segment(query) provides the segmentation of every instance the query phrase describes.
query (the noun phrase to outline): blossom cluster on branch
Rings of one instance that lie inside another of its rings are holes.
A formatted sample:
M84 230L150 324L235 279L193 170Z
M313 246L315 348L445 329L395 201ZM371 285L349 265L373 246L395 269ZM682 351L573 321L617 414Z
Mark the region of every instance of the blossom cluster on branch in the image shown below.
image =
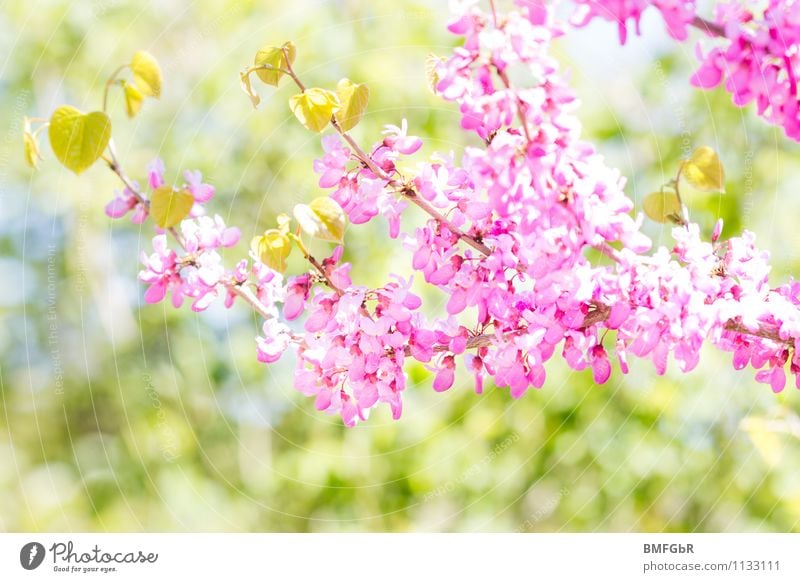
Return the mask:
M257 360L272 364L290 350L296 353L295 386L324 412L340 415L348 427L366 419L374 406L388 404L394 418L400 418L408 361L420 362L433 372L433 388L439 392L453 387L458 367L471 376L479 393L488 379L517 397L546 383L546 362L559 355L575 370L590 369L597 384L607 382L615 368L627 374L629 357L649 358L658 374L665 374L671 357L683 373L695 368L705 341L733 354L734 368L753 367L756 379L781 392L790 373L800 388L800 284L792 281L775 288L770 287L768 253L757 248L752 232L723 240L721 221L706 241L699 225L689 221L677 190L683 169L713 183L723 181L707 151L679 171L671 211L661 202L661 217L675 222L673 247L654 249L641 229L643 219L624 192L625 181L581 135L577 100L550 51L553 41L568 29L541 0L517 0L517 11L482 10L474 1L460 2L448 29L464 41L448 57L428 61L434 93L459 107L461 128L478 136L480 145L466 147L461 157L439 154L424 162L411 159L423 142L403 123L389 126L370 148L361 148L346 131L360 120L368 98L367 88L342 79L336 91L305 87L292 67L297 51L292 43L262 49L242 76L242 85L255 105L260 101L249 81L252 72L270 86L289 76L301 91L289 104L299 121L313 131L336 130L322 139L323 154L312 166L329 196L295 208L296 231L288 215L251 243L250 255L231 270L224 268L218 249L237 245L240 232L204 210L215 191L197 172L187 172L180 188L166 187L161 162L152 163L144 190L124 174L111 146L106 160L125 185L105 209L115 219L130 213L137 224L152 214L157 227L152 253L142 255L146 302L160 301L169 294L176 308L188 299L196 312L220 298L228 308L241 298L263 318L263 334L256 339ZM761 106L762 93L750 76L747 85L765 117L790 129L796 98L792 62L796 55L769 31L776 25L791 43L800 30L788 9L778 17L773 1L760 18L724 4L717 11L717 22L705 27L730 41L728 49L714 48L692 81L706 87L725 76L738 104L748 100L738 71L761 50L777 68L770 90L777 99ZM404 250L384 285L372 289L353 281L343 253L344 216L355 226L379 218L386 221L388 237ZM618 22L623 43L627 24L651 4L663 13L673 38L685 40L688 25L698 25L693 2L628 0L601 2L577 0L576 25L598 16ZM411 291L414 278L440 290L446 298L444 313L425 317L421 298ZM303 244L302 232L338 243L330 256L318 261ZM311 267L295 275L285 274L287 255L298 247ZM422 211L427 218L421 226L404 230L403 214ZM533 79L526 85L513 85L511 78ZM783 50L783 64L771 60Z
M641 15L650 6L660 11L670 35L680 41L687 40L689 27L694 26L715 39L710 49L698 42L696 53L702 63L690 80L694 86L707 89L723 84L737 106L743 107L754 101L759 114L770 122L783 128L789 138L800 142L800 113L795 72L800 64L800 3L793 0L767 0L763 2L743 2L735 0L716 3L713 18L709 20L699 17L695 0L572 0L579 5L573 16L572 23L580 27L598 17L618 23L620 42L625 43L630 21L638 34ZM531 0L525 3L532 6L531 11L542 11L540 0Z

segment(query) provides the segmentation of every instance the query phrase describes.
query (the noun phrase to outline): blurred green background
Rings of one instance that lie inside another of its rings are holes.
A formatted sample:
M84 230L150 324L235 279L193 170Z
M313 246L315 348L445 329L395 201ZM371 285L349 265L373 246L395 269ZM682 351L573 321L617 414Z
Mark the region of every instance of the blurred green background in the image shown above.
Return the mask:
M298 125L288 109L289 82L277 90L259 85L263 103L255 112L239 88L238 73L261 45L293 40L298 46L297 70L310 85L332 86L342 76L370 84L372 98L367 116L353 134L365 144L378 139L382 125L407 118L413 132L425 138L425 154L461 149L473 140L458 130L456 110L427 91L423 64L428 53L445 54L455 39L446 33L443 2L394 2L389 0L180 2L13 0L0 3L0 448L0 531L800 531L800 393L792 387L776 397L750 373L734 373L728 356L708 348L697 371L657 377L649 363L636 362L630 375L595 387L589 373L574 373L554 359L545 387L514 402L503 389L475 396L466 377L447 393L434 394L426 370L412 366L403 419L395 423L383 408L355 430L313 410L313 402L292 389L292 357L268 367L256 363L253 339L259 324L243 305L200 313L144 304L137 279L139 251L150 248L150 231L102 214L117 182L99 165L78 178L60 167L45 144L42 168L34 173L24 166L21 141L22 115L48 116L59 103L98 109L106 76L140 48L157 55L166 76L163 96L130 122L116 93L112 107L118 151L128 172L142 179L146 163L157 155L165 160L170 178L197 167L218 187L212 209L242 229L244 241L274 223L274 216L318 195L310 161L321 152L318 139ZM734 108L725 92L697 93L686 82L694 64L693 42L678 46L667 38L657 16L646 14L643 35L618 48L615 26L601 22L558 41L557 52L582 98L586 134L629 179L627 191L637 201L671 177L688 150L705 143L719 150L729 175L726 195L691 196L692 216L710 230L718 215L725 218L727 236L751 228L774 257L774 282L800 272L799 148L746 110ZM390 271L409 273L409 257L386 237L383 220L347 231L347 259L354 263L353 278L360 284L379 285ZM646 228L658 244L670 245L670 230L649 223ZM424 290L429 310L442 308L443 296ZM224 255L230 266L247 251L242 243ZM411 229L422 217L410 211L403 226Z

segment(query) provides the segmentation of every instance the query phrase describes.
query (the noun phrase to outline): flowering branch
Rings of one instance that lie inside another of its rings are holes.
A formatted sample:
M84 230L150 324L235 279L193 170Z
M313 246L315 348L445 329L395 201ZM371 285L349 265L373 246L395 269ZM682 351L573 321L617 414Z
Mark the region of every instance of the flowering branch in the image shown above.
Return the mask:
M690 221L679 192L681 179L709 192L724 189L724 172L715 151L701 146L680 166L675 179L643 200L644 213L655 221L676 223L674 247L652 250L619 175L580 135L580 123L573 113L576 99L549 53L551 41L565 31L550 7L541 2L519 1L520 11L499 15L492 1L488 15L468 2L448 27L465 41L449 57L428 63L435 94L458 105L462 128L481 137L482 147L467 147L458 162L453 155L437 155L401 175L398 161L419 151L423 140L408 133L407 123L386 126L382 139L366 150L347 132L359 122L368 102L369 88L343 78L334 90L306 86L293 69L294 44L263 47L241 75L242 85L255 107L260 101L251 84L251 74L273 87L289 76L300 91L289 100L294 115L310 131L336 130L322 139L324 154L313 164L321 187L330 194L294 208L295 231L287 214L251 242L250 260L242 259L233 271L223 268L218 250L238 243L239 231L206 214L205 205L215 193L198 172L187 172L180 188L166 186L159 160L148 168L147 194L123 172L110 139L110 120L104 111L84 114L65 105L50 118L52 148L64 165L79 173L101 156L125 185L105 210L114 219L130 213L137 224L151 215L160 229L153 240L154 253L142 256L146 302L162 301L169 292L176 308L188 297L194 310L203 311L222 293L228 308L240 297L265 320L255 348L259 362L274 363L292 346L296 352L295 387L315 400L316 409L340 415L348 427L365 418L378 403L387 403L394 418L401 416L406 360L421 362L434 372L433 388L439 392L453 387L457 364L472 376L479 393L487 377L516 397L546 382L545 364L558 352L574 370L590 369L600 385L613 373L607 342L621 372L628 373L628 356L650 359L659 375L666 372L670 357L684 373L696 367L704 341L733 354L734 368L753 367L756 379L778 392L785 387L787 366L800 388L800 283L770 286L768 254L758 249L749 231L720 243L721 221L706 241L698 224ZM663 0L658 2L573 0L583 8L572 21L580 27L596 16L616 21L624 43L630 18L637 22L648 3L661 11L671 36L684 41L691 25L729 45L712 49L691 81L702 88L719 84L727 70L746 71L747 82L726 83L738 105L758 99L760 113L800 140L795 71L800 30L780 12L781 1L772 0L764 17L722 6L712 22L696 16L694 2ZM380 215L387 221L389 238L401 240L416 276L445 293L445 314L425 317L410 278L395 274L374 290L353 283L342 255L346 221L358 226ZM138 52L130 65L133 82L122 81L129 115L160 90L160 71L151 56ZM338 244L330 256L318 261L300 238L301 233ZM423 225L403 233L400 218L411 203L430 217ZM528 70L539 82L523 90L515 89L507 72L509 65ZM288 255L296 245L311 268L284 280ZM26 122L26 158L38 160L37 135ZM760 43L761 38L788 38L792 46ZM610 261L590 261L585 249L594 248ZM71 135L92 137L75 150ZM182 255L169 248L167 233L178 242ZM106 93L116 85L121 66L106 85Z

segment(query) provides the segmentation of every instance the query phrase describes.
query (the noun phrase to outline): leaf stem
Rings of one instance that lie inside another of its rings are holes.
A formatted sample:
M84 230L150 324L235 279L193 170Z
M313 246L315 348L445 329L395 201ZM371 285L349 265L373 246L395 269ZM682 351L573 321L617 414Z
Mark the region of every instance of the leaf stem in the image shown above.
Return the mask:
M687 210L683 203L680 193L680 179L682 174L683 168L686 162L684 161L680 164L674 183L674 188L679 205L681 214L679 218L680 219L679 224L683 226L688 229L689 224L687 216Z
M223 280L222 282L228 291L240 297L248 304L264 319L272 319L272 316L264 305L252 290L235 281L231 281ZM109 147L110 157L103 155L103 159L108 165L110 170L116 174L138 202L149 208L149 200L144 197L134 186L123 170L117 159L113 149L113 144L110 140ZM187 252L186 244L179 232L173 226L166 230L172 236L185 252Z
M323 279L326 285L334 291L340 297L344 295L344 291L333 283L327 274L322 264L312 255L310 253L299 235L295 233L289 233L289 235L295 242L306 260L310 263Z
M103 112L107 112L107 104L109 91L112 86L117 82L117 76L129 65L125 64L120 66L116 69L114 71L105 83L103 96L102 109Z
M464 242L488 257L491 253L491 249L474 237L460 230L443 215L425 200L421 198L411 185L393 179L382 169L371 158L347 132L342 129L335 117L331 115L330 124L352 148L356 157L377 177L388 181L389 185L397 188L398 192L433 218ZM287 49L283 49L286 57L287 67L286 73L290 76L301 91L306 91L305 86L296 74L289 63Z

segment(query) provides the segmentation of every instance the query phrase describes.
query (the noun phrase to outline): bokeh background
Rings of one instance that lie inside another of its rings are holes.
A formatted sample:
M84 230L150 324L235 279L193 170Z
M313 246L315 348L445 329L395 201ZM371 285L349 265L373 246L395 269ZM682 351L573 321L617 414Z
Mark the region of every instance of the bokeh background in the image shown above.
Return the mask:
M118 183L100 164L78 178L60 167L46 144L41 169L33 173L23 163L21 133L23 115L48 116L59 103L98 109L106 77L138 49L148 50L160 60L166 81L161 101L149 101L135 121L127 120L117 93L111 105L118 151L129 174L141 178L150 159L161 155L171 178L198 167L218 188L211 208L242 229L244 242L224 255L230 265L246 252L246 240L274 223L274 216L318 195L310 161L321 152L319 140L297 124L288 108L289 82L277 90L259 85L263 105L254 111L239 87L238 74L261 45L293 40L298 46L297 70L310 85L333 86L343 75L371 86L369 113L353 134L365 144L378 139L382 125L407 118L412 131L426 138L420 158L437 151L460 151L473 140L458 130L456 110L427 91L423 61L428 53L445 54L456 40L445 31L445 2L380 0L258 1L7 0L0 3L0 455L0 531L800 531L800 392L791 387L777 396L747 373L734 373L728 356L708 348L697 371L682 375L674 366L661 378L644 362L601 387L553 360L545 387L514 402L505 390L491 389L477 397L465 377L449 392L435 395L426 369L411 366L403 419L396 422L382 409L354 430L320 413L292 387L292 357L268 367L256 363L253 340L259 324L244 305L200 313L144 304L137 279L139 251L150 248L150 230L106 218L102 211ZM681 46L668 39L657 16L647 13L642 36L619 48L615 26L600 22L560 40L556 49L585 105L580 112L588 137L629 178L627 193L637 201L674 175L679 161L695 146L709 144L720 152L727 171L727 194L690 196L691 215L708 228L722 215L728 236L750 228L773 254L775 283L800 272L800 169L797 146L716 91L704 93L689 88L695 39ZM357 283L378 285L390 271L409 273L409 256L387 240L382 220L347 232L347 253ZM650 223L646 228L658 244L670 245L670 229ZM441 294L419 287L432 313L443 306ZM403 226L410 229L423 218L410 211Z

